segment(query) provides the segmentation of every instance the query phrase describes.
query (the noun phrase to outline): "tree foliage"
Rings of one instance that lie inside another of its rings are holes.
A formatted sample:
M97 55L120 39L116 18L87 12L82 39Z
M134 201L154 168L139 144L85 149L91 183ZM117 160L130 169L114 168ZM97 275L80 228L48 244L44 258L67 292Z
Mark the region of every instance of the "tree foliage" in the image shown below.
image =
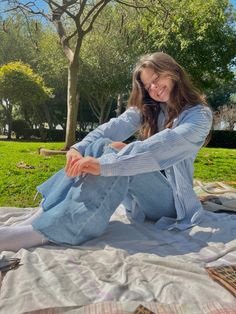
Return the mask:
M157 51L164 51L171 55L190 72L197 84L203 89L212 88L217 85L217 79L223 79L230 82L233 78L232 67L236 65L236 35L234 23L235 23L235 12L230 4L228 0L213 0L209 1L201 0L197 0L193 1L189 0L164 0L153 2L153 6L151 10L133 12L133 18L128 24L127 31L129 35L131 44L135 47L138 55L145 53Z
M94 32L89 35L84 42L81 53L81 65L79 73L79 85L82 97L91 107L94 114L100 123L105 122L109 116L112 104L120 93L127 93L130 88L131 78L131 65L133 62L132 55L127 47L126 39L120 28L120 19L117 13L119 13L113 8L106 8L97 21L101 23ZM103 24L102 21L107 21ZM112 25L110 19L112 18Z
M8 137L10 137L13 106L19 106L23 110L29 110L33 108L37 110L37 106L43 104L52 94L52 90L45 86L44 82L42 77L35 73L33 71L29 66L18 61L19 62L11 62L0 67L0 103L5 112L7 116L9 128L9 132Z
M36 104L43 103L51 94L51 89L45 86L44 82L42 77L35 73L33 71L29 66L20 62L11 62L0 67L0 99L8 100L12 103L28 103L30 102Z
M41 28L41 24L33 20L26 21L22 14L16 14L12 15L8 15L5 19L1 21L0 34L1 45L0 46L0 64L6 64L13 61L18 61L20 60L24 63L28 63L32 65L31 62L36 58L38 50L37 49Z
M39 113L52 128L59 122L64 128L67 120L72 135L77 115L78 99L83 99L81 104L85 107L89 104L100 122L105 121L109 114L110 107L119 94L128 94L131 83L131 74L133 66L141 54L157 51L164 51L171 55L190 72L194 80L207 95L210 103L214 109L227 103L235 88L235 83L232 70L235 65L236 44L235 23L235 12L227 0L194 0L179 0L107 1L79 2L74 0L63 2L52 0L42 0L49 5L49 10L43 12L35 6L38 1L34 0L27 6L25 1L12 0L13 8L26 12L44 16L56 27L57 34L49 24L41 24L39 20L23 19L21 15L10 16L5 21L0 33L2 44L0 48L0 64L15 60L22 60L30 64L32 68L44 78L46 84L53 87L55 98L47 100ZM65 104L66 100L68 113L66 119ZM100 11L96 13L99 8L98 2L103 6ZM72 137L67 141L66 146L70 145ZM122 1L129 5L123 6ZM80 109L78 116L82 117ZM67 82L67 70L69 74Z
M52 87L54 91L54 97L47 99L43 105L39 107L31 106L22 106L13 111L14 118L26 120L30 125L46 122L53 129L58 123L65 127L66 114L65 109L66 102L67 68L67 62L63 55L57 35L49 24L43 24L38 20L26 20L23 14L14 14L12 13L3 21L0 30L1 47L0 48L0 64L4 65L12 61L21 61L30 65L34 72L38 73L43 77L45 84ZM4 117L0 116L4 125Z
M44 3L48 4L49 12L45 12L40 8L38 0L27 2L19 0L5 0L9 6L9 10L22 11L29 14L45 16L44 17L53 23L58 34L63 51L68 61L68 76L67 115L66 138L65 148L69 148L75 141L76 122L78 110L78 94L77 85L79 66L79 58L83 41L86 35L92 31L96 20L104 8L109 4L113 6L115 2L125 5L144 7L141 0L128 0L124 1L120 0L113 1L109 0L102 0L88 1L84 0L80 1L75 0L65 1L43 0Z
M222 79L217 81L217 85L212 89L208 89L207 91L207 95L208 101L210 105L214 110L218 110L220 107L225 106L229 106L233 105L236 106L236 101L233 101L233 96L236 90L236 80L229 82L226 81Z

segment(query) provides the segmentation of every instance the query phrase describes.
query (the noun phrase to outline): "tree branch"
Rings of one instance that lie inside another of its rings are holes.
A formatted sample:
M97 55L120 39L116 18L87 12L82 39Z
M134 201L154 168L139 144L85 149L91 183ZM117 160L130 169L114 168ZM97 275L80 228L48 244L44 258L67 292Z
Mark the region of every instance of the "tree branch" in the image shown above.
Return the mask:
M30 14L36 15L40 15L44 17L48 20L51 21L51 19L50 15L46 14L43 10L38 9L34 2L29 2L25 4L19 2L17 5L17 3L11 8L4 10L4 13L6 13L19 10L22 12L24 11ZM33 10L31 7L31 6L35 6L38 10L38 11Z
M5 112L6 114L7 110L7 107L5 106L4 105L2 100L1 99L0 104Z
M99 2L101 5L100 7L95 14L94 14L90 23L86 30L84 30L84 34L86 34L91 31L94 23L96 19L99 14L103 9L111 0L103 0ZM82 23L81 25L82 27L85 21L88 17L88 14L85 19ZM92 11L95 8L95 6L90 12ZM97 5L96 9L98 7Z
M88 101L90 102L88 102L91 109L96 118L99 120L100 114L99 110L95 107L97 106L94 106L92 102Z
M133 4L119 0L116 0L116 2L129 7L136 8L136 9L138 8L143 9L148 8L151 6L143 5Z
M75 16L69 11L66 9L70 6L76 3L76 0L72 0L66 4L64 4L62 6L56 3L55 1L51 0L44 0L50 7L53 13L60 14L61 17L64 13L65 13L74 20L75 20ZM53 4L56 8L55 10L52 6ZM62 2L64 3L64 1Z
M104 6L104 2L105 4L105 5L112 0L100 0L96 5L92 7L92 8L85 17L81 24L81 27L83 27L83 26L88 19L97 9L98 8L100 7L98 6Z
M81 16L84 10L87 0L82 0L82 2L80 4L80 8L78 14L76 16L76 21L79 22Z
M67 39L65 31L62 23L60 19L54 19L53 22L57 30L57 32L59 36L62 46L64 52L69 61L72 62L74 57L74 54L69 45L68 39Z
M67 36L67 41L69 42L78 32L77 28L71 35Z

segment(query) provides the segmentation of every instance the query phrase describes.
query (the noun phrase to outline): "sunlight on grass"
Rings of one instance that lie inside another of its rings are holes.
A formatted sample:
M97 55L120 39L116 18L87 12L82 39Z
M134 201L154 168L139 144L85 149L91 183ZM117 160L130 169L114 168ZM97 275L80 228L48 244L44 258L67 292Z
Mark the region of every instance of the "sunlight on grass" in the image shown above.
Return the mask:
M236 149L202 148L199 153L195 161L195 177L201 180L207 182L214 181L235 182L231 184L236 187Z
M33 199L36 192L35 187L41 184L65 165L65 155L47 156L40 156L38 152L40 147L52 149L60 149L63 145L63 143L31 143L26 142L22 143L18 142L0 142L0 156L1 160L0 179L0 206L19 206L23 207L30 206L38 206L39 198L35 201ZM35 168L32 169L17 168L17 163L22 162Z
M65 166L65 155L59 155L46 157L40 156L38 152L40 147L52 149L59 149L63 147L63 143L43 143L21 142L12 142L2 141L0 144L0 156L1 160L0 179L0 206L17 206L21 207L38 206L40 199L40 195L34 202L34 196L36 192L36 186L42 183L59 170ZM236 187L236 149L224 149L202 148L197 157L195 163L195 178L205 182L220 181L229 182ZM21 162L34 167L33 169L26 169L18 168L17 164Z

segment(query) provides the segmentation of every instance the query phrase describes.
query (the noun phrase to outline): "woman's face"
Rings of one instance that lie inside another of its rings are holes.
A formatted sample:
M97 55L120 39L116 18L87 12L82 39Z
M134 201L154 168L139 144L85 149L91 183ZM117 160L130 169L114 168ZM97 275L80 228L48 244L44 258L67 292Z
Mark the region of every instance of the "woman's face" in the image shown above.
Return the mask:
M170 99L170 95L173 88L174 84L171 78L165 75L158 75L153 69L149 68L144 68L141 73L140 76L141 81L146 91L147 91L151 98L157 101L162 102L168 102Z

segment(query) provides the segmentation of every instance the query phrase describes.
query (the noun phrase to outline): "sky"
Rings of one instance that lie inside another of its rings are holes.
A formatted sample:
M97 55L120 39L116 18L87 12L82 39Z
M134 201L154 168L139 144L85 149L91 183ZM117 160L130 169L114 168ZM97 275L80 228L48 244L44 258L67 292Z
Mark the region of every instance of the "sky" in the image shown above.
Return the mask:
M39 0L40 4L41 2L42 7L46 8L45 7L47 6L44 1ZM230 0L230 1L234 6L236 10L236 0ZM28 2L27 0L26 2Z
M49 12L48 11L48 5L44 2L46 1L40 0L36 0L37 6L38 4L39 9L44 9L45 13ZM5 14L2 13L6 7L7 0L0 0L0 13L3 18L4 18ZM230 0L230 1L233 5L236 11L236 0ZM23 2L27 3L30 1L28 0L20 0Z
M236 0L232 0L230 1L234 6L236 9ZM45 3L43 4L44 1L40 1L38 2L42 2L42 6L45 7ZM26 2L28 2L27 0Z
M40 7L45 9L47 8L47 4L42 0L38 0L37 3L38 3ZM236 0L230 0L230 1L234 6L236 10ZM0 8L2 9L4 6L3 1L0 0L1 3L2 1L2 5L0 2ZM22 1L29 2L28 0L24 0Z

